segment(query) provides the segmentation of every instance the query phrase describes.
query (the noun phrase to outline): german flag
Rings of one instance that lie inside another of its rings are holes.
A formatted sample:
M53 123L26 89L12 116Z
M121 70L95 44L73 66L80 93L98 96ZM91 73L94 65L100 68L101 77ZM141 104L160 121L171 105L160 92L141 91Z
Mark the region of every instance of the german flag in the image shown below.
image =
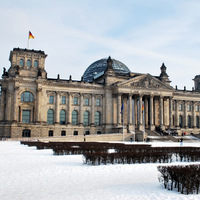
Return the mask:
M29 39L32 39L30 38L34 39L35 38L29 30Z

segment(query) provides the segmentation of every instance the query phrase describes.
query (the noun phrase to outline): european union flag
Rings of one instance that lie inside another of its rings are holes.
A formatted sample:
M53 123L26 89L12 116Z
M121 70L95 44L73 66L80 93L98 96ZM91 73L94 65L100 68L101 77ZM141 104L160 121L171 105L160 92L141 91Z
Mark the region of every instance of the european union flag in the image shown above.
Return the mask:
M121 110L121 114L122 112L124 108L123 109L124 105L122 102Z

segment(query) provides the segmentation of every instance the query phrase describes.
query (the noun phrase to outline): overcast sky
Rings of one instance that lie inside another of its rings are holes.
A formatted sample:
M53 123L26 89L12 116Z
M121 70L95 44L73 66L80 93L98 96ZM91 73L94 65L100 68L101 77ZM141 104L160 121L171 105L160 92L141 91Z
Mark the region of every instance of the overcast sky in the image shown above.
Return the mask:
M71 74L73 79L79 80L88 66L97 60L110 56L113 58L122 62L133 72L148 73L154 75L160 75L160 68L163 62L165 63L171 84L174 88L176 84L180 90L185 86L190 90L194 85L192 79L198 74L200 74L200 0L103 0L36 0L32 1L22 0L0 0L0 69L2 75L3 67L10 68L9 57L10 50L16 47L27 48L28 35L29 29L36 38L30 40L30 49L43 50L48 56L46 59L46 68L49 78L56 78L59 73L61 78L68 79Z

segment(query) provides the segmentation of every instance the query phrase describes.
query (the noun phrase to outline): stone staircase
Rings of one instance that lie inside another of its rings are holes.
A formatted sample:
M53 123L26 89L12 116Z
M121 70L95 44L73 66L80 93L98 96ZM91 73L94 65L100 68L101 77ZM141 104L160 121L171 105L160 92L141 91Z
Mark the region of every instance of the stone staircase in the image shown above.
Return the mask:
M200 142L200 134L192 136L193 135L181 136L177 136L167 135L165 136L161 135L155 131L146 130L147 135L147 139L152 142L179 142L180 139L183 138L183 141L191 143L194 142Z

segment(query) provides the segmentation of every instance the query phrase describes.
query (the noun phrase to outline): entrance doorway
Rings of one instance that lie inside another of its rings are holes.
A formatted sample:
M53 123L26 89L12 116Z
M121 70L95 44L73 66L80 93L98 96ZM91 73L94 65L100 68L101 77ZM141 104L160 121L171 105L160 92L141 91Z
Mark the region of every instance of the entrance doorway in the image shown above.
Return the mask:
M24 129L22 132L22 137L31 137L31 130L27 129Z

